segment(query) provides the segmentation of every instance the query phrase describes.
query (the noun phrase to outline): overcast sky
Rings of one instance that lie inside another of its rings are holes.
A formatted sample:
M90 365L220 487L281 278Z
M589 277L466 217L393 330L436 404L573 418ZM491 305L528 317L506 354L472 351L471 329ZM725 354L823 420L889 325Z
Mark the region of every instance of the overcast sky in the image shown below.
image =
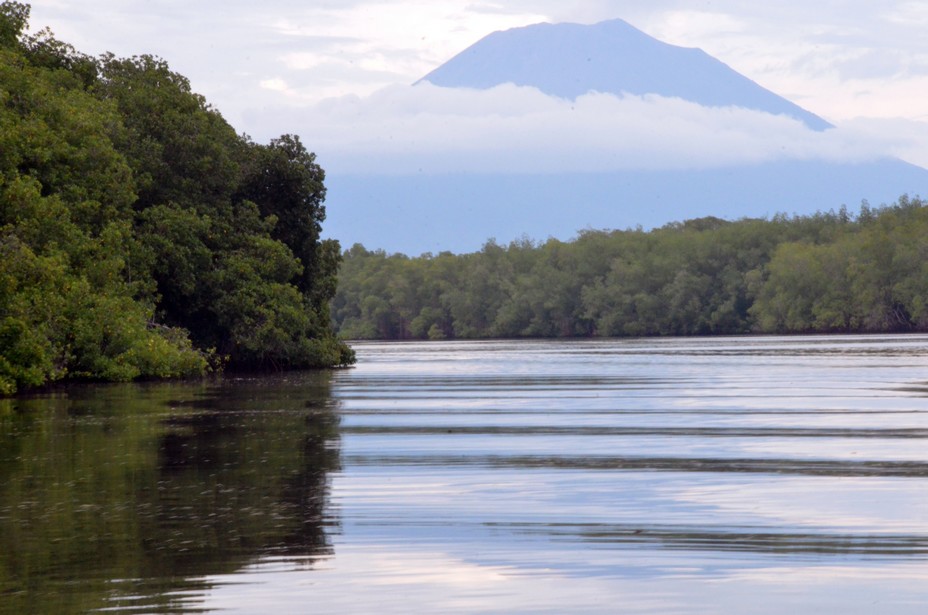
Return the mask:
M402 0L374 2L347 0L32 0L32 29L49 26L57 36L91 55L109 51L121 56L149 53L164 57L238 129L262 141L285 132L299 133L324 164L344 173L378 169L390 172L443 171L509 164L509 170L546 170L544 166L689 166L782 156L856 159L876 154L892 154L928 168L928 1L784 0L780 2L636 0L599 1L521 0L495 3L478 0ZM837 125L837 129L818 135L782 119L733 109L709 110L667 99L588 96L571 105L529 89L506 87L483 93L446 93L437 88L409 88L412 83L491 31L546 21L591 23L618 17L667 43L701 48L753 80ZM537 155L557 148L561 158Z

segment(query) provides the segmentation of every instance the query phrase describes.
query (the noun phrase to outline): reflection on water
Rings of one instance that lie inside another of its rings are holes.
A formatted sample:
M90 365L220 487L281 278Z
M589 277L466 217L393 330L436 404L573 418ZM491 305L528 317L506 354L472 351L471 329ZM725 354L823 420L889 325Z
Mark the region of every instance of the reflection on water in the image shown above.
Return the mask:
M65 613L117 608L138 612L195 610L208 586L204 575L233 573L264 555L324 557L332 552L324 514L328 472L338 469L338 418L329 396L329 374L315 374L294 380L230 381L209 385L112 386L73 388L52 396L12 401L0 422L0 562L0 610L12 613Z
M0 405L0 612L80 612L104 609L128 612L511 613L925 613L928 601L928 338L875 336L766 338L358 344L359 366L338 372L223 381L209 384L86 387Z
M742 551L765 553L798 554L808 553L815 554L885 556L928 556L928 535L861 535L825 533L791 533L771 531L767 528L757 527L715 529L704 527L642 525L584 524L577 525L548 523L544 524L513 524L505 529L514 532L542 536L555 540L566 540L626 546L643 545L655 545L673 549L702 550L711 552Z
M844 462L840 461L813 461L789 459L738 459L634 457L550 456L517 456L433 455L423 458L412 456L392 456L378 455L352 455L345 460L351 466L376 465L406 466L413 465L470 466L488 468L502 467L551 468L622 471L635 470L712 473L731 472L830 475L843 477L864 476L923 477L928 476L928 463L917 462L865 461Z

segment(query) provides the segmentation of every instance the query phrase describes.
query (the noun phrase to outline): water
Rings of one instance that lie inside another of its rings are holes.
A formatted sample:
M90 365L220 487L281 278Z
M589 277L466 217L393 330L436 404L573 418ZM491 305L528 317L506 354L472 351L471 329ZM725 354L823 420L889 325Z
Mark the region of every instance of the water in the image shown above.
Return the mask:
M52 394L0 403L0 611L12 613L122 612L339 613L928 613L928 336L668 340L358 344L359 365L349 370L196 383L71 387Z

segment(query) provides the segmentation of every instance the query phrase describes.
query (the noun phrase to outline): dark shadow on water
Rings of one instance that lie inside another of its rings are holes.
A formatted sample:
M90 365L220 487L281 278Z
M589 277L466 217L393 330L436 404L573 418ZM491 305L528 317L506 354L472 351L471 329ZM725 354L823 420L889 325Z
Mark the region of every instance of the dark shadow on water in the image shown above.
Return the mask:
M876 535L807 532L803 533L775 532L768 528L721 528L660 525L514 523L510 524L487 524L491 529L561 541L573 541L613 548L658 547L677 550L801 555L848 556L878 559L891 558L928 558L928 537L921 535L888 534Z
M726 427L719 428L703 427L615 427L593 426L464 426L457 425L439 426L378 426L356 426L343 428L342 434L377 435L442 435L447 434L470 435L534 436L543 435L568 436L655 436L668 437L675 436L709 438L867 438L890 439L928 439L928 429L913 428L901 429L819 428L760 428Z
M567 470L693 472L722 473L728 472L850 477L928 477L928 462L914 461L844 461L828 459L714 458L589 456L495 455L427 455L348 455L343 459L346 464L362 466L412 466L561 469Z

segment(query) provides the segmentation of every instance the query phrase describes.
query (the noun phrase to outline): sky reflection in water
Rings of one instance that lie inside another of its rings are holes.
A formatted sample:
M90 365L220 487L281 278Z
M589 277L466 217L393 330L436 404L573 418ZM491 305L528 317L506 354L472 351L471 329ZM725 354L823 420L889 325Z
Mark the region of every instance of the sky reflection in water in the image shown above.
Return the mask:
M924 613L928 605L928 398L928 339L922 337L838 338L373 344L359 344L359 367L336 375L332 388L340 409L342 471L333 474L329 505L340 521L332 558L310 572L277 572L265 578L262 593L287 606L314 604L329 612L594 613ZM248 613L219 587L205 604Z
M0 536L8 554L0 560L0 591L11 597L0 610L161 612L170 611L365 613L928 613L928 336L358 344L359 365L351 370L202 384L76 389L62 395L23 401L0 419Z

